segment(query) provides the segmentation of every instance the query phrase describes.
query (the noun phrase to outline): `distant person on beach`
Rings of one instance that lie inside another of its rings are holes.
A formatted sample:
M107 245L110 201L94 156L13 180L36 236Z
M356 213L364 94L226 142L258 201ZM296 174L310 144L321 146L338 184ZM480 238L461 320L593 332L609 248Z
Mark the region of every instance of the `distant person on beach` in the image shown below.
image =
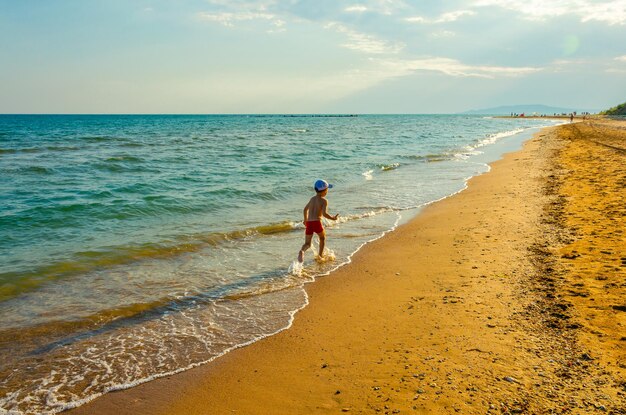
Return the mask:
M570 122L573 122L574 116L574 114L572 113L570 113Z
M318 234L319 242L319 257L323 258L325 243L325 231L322 225L321 220L322 216L331 220L338 220L339 214L332 216L327 213L328 202L325 198L329 189L334 186L323 180L317 180L314 185L314 189L316 192L316 196L312 197L304 208L303 212L305 228L305 241L298 255L298 261L303 262L304 253L310 248L312 238L314 233Z

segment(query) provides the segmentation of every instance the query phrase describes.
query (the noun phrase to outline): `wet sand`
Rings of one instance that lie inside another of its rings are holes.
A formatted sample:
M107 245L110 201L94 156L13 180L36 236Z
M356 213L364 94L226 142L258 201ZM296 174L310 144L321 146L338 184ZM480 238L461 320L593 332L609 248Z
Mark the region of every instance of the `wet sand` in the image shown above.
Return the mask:
M542 130L520 150L493 164L491 172L472 179L466 191L425 208L414 220L360 250L350 264L308 286L310 305L298 313L291 329L235 351L210 364L120 392L111 393L68 413L77 414L194 414L471 413L626 413L626 205L626 122L593 120Z

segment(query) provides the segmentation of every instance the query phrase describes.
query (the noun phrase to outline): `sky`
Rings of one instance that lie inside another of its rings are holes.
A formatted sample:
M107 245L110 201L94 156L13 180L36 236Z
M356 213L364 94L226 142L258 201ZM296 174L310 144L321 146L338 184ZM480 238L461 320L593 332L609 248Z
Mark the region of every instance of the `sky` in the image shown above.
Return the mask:
M449 113L514 104L540 104L584 110L602 110L626 101L626 0L526 0L517 2L509 0L361 0L105 0L0 0L0 113L434 113Z

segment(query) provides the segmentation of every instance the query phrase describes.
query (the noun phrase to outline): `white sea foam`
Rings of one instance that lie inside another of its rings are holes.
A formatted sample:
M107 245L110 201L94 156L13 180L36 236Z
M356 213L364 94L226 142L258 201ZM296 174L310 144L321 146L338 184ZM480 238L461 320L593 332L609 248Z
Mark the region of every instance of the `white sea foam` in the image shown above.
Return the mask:
M296 276L302 276L303 264L296 260L295 259L290 265L288 269L288 274Z
M462 152L455 153L454 156L457 160L467 160L472 156L482 154L482 153L479 149L486 146L493 144L499 140L508 137L521 133L528 130L533 127L528 127L526 128L518 128L511 130L490 134L489 134L484 138L473 144L468 145L464 147Z

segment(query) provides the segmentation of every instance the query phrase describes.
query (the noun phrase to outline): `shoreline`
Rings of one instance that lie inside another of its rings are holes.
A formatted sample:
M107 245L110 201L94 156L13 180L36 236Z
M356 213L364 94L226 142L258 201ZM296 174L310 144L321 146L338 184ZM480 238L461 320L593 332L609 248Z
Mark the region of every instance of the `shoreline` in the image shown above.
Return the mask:
M339 411L361 413L404 411L440 412L497 410L539 407L523 392L531 387L534 377L514 362L530 358L517 343L529 333L512 315L524 313L536 294L529 292L520 304L516 297L535 268L526 257L530 239L538 241L541 217L546 197L542 192L550 149L546 139L560 127L547 127L526 142L522 151L510 153L491 165L491 171L470 179L466 190L428 205L415 217L392 232L362 247L353 257L352 262L334 271L331 278L322 278L306 286L310 305L298 313L292 327L197 368L121 391L109 393L68 413L232 413L335 413ZM550 365L540 358L535 366L543 369L544 377L552 374ZM510 223L524 230L511 235Z

